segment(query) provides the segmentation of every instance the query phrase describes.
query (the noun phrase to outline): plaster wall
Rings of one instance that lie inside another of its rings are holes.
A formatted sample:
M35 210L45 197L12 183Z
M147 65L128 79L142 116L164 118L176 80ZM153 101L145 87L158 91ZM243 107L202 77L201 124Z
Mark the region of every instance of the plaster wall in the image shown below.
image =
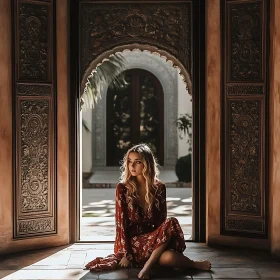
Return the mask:
M270 71L270 76L271 78L270 85L270 158L269 171L270 169L270 196L269 200L270 214L270 228L271 250L273 254L280 255L280 205L279 201L280 195L280 133L280 32L279 28L280 22L280 1L276 0L271 0L271 12L270 33L271 37L270 52L270 62L271 66Z
M207 2L206 11L206 51L207 55L206 62L206 199L207 203L206 208L206 239L209 245L220 245L246 247L261 249L269 249L269 240L225 236L220 234L220 201L221 183L220 176L221 164L220 160L221 150L220 135L221 107L221 44L220 2L220 0L211 0ZM275 233L275 237L280 245L279 230L277 238L275 229L271 230ZM278 181L280 184L280 176L275 174L275 177L278 176ZM278 133L280 133L280 127L277 123L278 129ZM278 167L280 162L278 159ZM279 120L279 112L278 117Z
M69 177L69 126L68 103L68 51L67 16L68 0L59 0L59 4L57 4L57 47L57 87L57 109L58 113L57 120L58 124L57 147L57 208L58 230L57 234L49 237L32 238L20 240L13 240L13 206L12 199L13 195L12 174L12 74L12 61L11 54L12 50L11 39L11 4L10 0L0 0L0 36L1 40L0 49L0 129L0 190L1 194L0 199L0 254L16 251L31 249L41 247L48 247L62 245L69 243Z
M0 252L8 248L12 241L13 230L12 209L13 205L12 200L12 125L12 83L11 52L11 7L9 0L2 0L0 3L0 36L1 40L0 49L0 95L0 167L0 190L1 194L0 199Z

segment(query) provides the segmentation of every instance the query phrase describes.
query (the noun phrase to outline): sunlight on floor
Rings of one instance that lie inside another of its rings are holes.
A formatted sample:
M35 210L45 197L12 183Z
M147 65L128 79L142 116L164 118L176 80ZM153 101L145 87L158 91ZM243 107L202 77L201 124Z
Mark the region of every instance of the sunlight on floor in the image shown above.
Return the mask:
M81 222L81 232L80 241L114 241L115 235L115 199L114 201L115 192L115 188L108 188L100 189L95 188L91 189L83 189L83 204ZM190 240L192 233L192 192L191 188L167 188L167 205L168 217L176 217L181 225L186 240Z

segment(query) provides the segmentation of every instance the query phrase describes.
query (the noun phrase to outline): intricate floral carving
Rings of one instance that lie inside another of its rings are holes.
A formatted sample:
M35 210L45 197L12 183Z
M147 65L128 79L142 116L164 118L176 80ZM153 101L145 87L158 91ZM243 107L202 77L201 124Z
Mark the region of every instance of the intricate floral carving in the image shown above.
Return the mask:
M229 30L230 37L229 44L230 65L229 69L230 73L229 77L232 81L255 80L263 80L262 59L262 24L263 20L262 11L262 6L261 1L257 1L248 3L247 2L229 5L229 17L230 21Z
M19 238L56 233L56 208L55 203L56 195L54 177L56 167L54 142L55 132L55 84L52 77L55 77L55 56L52 55L55 38L53 33L55 20L53 10L55 2L51 0L35 1L29 0L12 1L15 23L13 32L14 40L13 48L15 60L13 67L14 74L13 89L13 109L16 115L13 119L14 129L13 133L15 138L14 155L13 159L16 167L14 174L15 185L14 218L14 238Z
M230 200L229 202L231 211L250 212L260 214L261 206L261 197L260 192L261 188L260 175L261 170L260 166L261 162L261 124L260 113L261 115L260 101L256 100L250 100L240 101L230 101L229 104L230 109L229 113L230 117L229 130L228 134L229 140L229 163L228 161L229 178L230 186L229 184Z
M54 231L54 227L53 220L52 218L47 218L45 219L40 219L28 220L20 221L18 224L18 234L21 235L39 233L45 233Z
M226 94L229 95L251 95L264 94L265 90L264 89L264 85L248 85L244 84L240 85L228 85L230 84L226 85Z
M81 48L81 72L82 74L92 60L105 51L114 48L115 46L135 43L152 45L169 52L181 61L186 68L190 71L191 52L190 32L191 28L191 3L171 4L134 4L130 3L120 4L110 4L112 5L93 3L81 3L81 40L80 44Z
M52 86L50 85L39 85L21 84L17 84L17 95L28 96L51 96L52 92Z
M267 170L265 166L267 155L267 134L266 105L268 100L266 79L269 57L266 41L269 37L266 31L269 23L266 19L269 15L269 6L266 0L239 1L223 0L221 14L224 20L223 29L223 46L225 50L223 57L223 69L226 73L223 80L224 84L224 91L222 97L222 104L226 104L222 118L223 140L224 144L222 153L223 157L222 171L223 175L223 192L221 217L222 221L222 233L258 237L267 237L267 206L266 202L267 188Z
M48 206L49 192L48 194L49 180L48 176L49 170L48 162L49 152L49 100L43 100L37 101L33 100L24 100L20 102L21 118L21 125L20 129L21 133L21 155L20 159L21 177L21 212L25 212L48 211Z
M263 221L259 220L238 219L237 219L226 218L226 229L229 230L240 231L245 232L243 231L248 232L263 233L264 231L264 225Z
M20 2L19 7L19 29L18 42L19 46L18 61L18 73L19 79L37 80L44 81L48 81L50 77L49 70L50 62L49 58L50 54L49 33L50 29L49 18L50 16L49 3L42 3L38 4L32 3Z

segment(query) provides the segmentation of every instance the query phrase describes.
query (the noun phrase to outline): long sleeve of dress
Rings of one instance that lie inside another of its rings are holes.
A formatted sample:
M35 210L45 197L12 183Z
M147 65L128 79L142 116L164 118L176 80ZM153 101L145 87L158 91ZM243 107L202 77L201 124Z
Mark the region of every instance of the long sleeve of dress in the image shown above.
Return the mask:
M156 220L157 222L155 226L156 226L156 229L159 226L166 220L167 216L167 212L166 197L166 188L164 184L162 185L161 185L156 196L158 201L156 201L157 206L159 214Z
M116 189L116 211L115 215L116 219L116 236L114 248L114 253L117 255L121 255L121 258L125 256L128 260L132 260L133 258L131 252L131 247L129 243L127 231L128 221L128 214L127 216L128 209L125 197L125 186L119 183Z

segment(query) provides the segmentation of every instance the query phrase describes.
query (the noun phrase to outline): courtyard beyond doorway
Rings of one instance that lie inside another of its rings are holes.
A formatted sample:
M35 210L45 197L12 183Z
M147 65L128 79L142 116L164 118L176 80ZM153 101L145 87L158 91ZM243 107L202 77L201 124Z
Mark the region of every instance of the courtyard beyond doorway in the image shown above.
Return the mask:
M91 176L83 185L82 194L82 207L80 233L80 241L114 241L115 235L115 188L118 182L119 172L115 170L109 171L98 171ZM192 240L192 184L177 182L177 178L173 170L162 170L160 174L160 179L166 184L167 192L167 212L169 217L176 217L183 229L185 240Z

